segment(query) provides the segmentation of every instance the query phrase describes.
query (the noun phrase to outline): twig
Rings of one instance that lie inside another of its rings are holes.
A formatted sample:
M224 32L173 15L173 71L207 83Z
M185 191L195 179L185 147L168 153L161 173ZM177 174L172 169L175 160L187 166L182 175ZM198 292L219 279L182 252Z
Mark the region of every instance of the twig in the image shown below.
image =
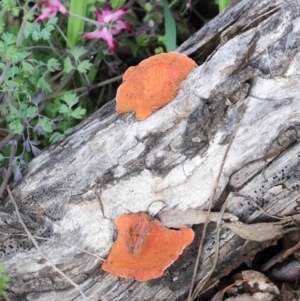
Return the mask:
M223 215L225 211L226 205L228 198L225 202L221 210L221 213L218 219L216 227L217 231L216 238L216 248L213 265L209 272L205 276L197 285L193 291L193 289L201 256L205 237L208 224L209 220L209 215L212 209L221 176L228 154L233 142L240 125L240 123L243 117L247 107L247 100L244 100L244 105L242 109L238 120L233 132L231 136L224 155L222 161L215 184L214 183L213 193L210 199L209 207L208 210L208 214L204 226L200 242L194 270L188 297L188 301L194 300L200 292L214 271L217 263L219 253L220 239L221 223Z
M274 215L272 215L268 213L259 205L249 196L243 194L239 192L234 192L233 194L234 196L238 196L242 197L246 199L246 201L248 200L253 206L258 208L260 212L261 212L267 216L271 218L272 218L276 219L281 220L285 219L285 217L278 217Z
M84 294L77 284L64 273L59 269L55 266L55 265L44 253L39 246L37 242L30 232L25 224L22 219L21 215L20 215L18 207L15 201L9 186L7 186L7 190L10 197L10 199L13 204L15 208L16 213L20 223L24 229L30 239L36 248L39 252L49 263L55 271L56 271L63 277L75 288L76 288L83 298L83 300L87 300L86 296Z

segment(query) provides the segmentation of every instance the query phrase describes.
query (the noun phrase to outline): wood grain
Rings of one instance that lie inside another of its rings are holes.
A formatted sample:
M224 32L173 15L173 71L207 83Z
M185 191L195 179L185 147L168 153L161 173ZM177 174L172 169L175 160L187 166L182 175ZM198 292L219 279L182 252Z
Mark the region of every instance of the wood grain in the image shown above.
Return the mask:
M184 300L190 281L202 226L195 227L196 239L177 262L169 268L162 278L143 283L111 276L100 270L101 260L81 250L84 249L106 259L116 235L114 221L119 215L134 212L150 212L154 215L162 210L195 208L206 209L230 138L237 125L241 110L247 107L224 165L214 205L215 212L227 201L227 212L234 214L244 223L266 222L270 220L254 203L271 215L284 216L299 213L300 157L300 83L299 79L300 61L300 11L298 1L241 0L206 25L177 50L188 55L200 66L191 72L174 100L142 122L136 121L132 114L116 115L113 100L79 126L74 134L44 151L26 167L24 180L13 188L13 192L24 221L33 235L52 240L38 240L41 248L53 263L77 283L90 301ZM56 273L24 234L12 205L7 198L1 205L0 218L0 255L11 281L8 287L11 297L32 301L55 300L82 300L80 294L62 277ZM227 230L222 230L220 256L211 284L243 262L250 263L257 252L277 241L261 243L246 241ZM197 278L201 279L210 268L215 244L215 224L210 224Z

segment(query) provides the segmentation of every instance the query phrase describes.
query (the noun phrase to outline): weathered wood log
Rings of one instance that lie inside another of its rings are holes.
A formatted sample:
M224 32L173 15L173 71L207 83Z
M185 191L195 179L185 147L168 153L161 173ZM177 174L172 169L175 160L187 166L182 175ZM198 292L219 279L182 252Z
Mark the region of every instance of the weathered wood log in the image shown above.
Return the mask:
M254 202L269 214L281 217L297 213L299 209L300 155L299 141L300 133L300 9L298 1L243 0L233 5L208 24L177 50L187 54L199 64L182 85L176 99L144 121L138 123L132 114L116 115L114 101L109 103L78 127L76 132L60 143L55 144L30 163L24 172L24 180L11 189L21 214L31 234L48 240L36 239L45 256L80 287L87 300L183 300L190 283L202 226L195 227L196 240L167 271L162 278L140 283L129 279L120 279L102 271L100 257L107 258L115 236L114 219L119 215L134 212L148 212L154 216L162 210L198 208L207 209L223 161L225 160L213 205L217 212L226 201L226 211L235 215L244 223L266 222L270 218L255 206ZM83 300L82 295L62 276L58 274L25 234L10 198L1 205L0 219L1 259L11 280L7 289L16 300ZM221 232L219 261L210 283L212 284L243 262L251 263L253 256L263 248L274 243L275 239L261 243L244 240L227 229ZM209 271L215 251L215 225L210 223L197 277L198 281Z

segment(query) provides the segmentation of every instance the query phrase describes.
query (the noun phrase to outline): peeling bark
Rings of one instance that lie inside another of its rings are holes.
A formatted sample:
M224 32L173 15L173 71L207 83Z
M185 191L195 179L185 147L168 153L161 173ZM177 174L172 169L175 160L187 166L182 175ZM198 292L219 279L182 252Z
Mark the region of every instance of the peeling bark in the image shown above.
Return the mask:
M194 208L206 210L232 133L237 130L224 165L214 203L214 211L218 211L226 200L226 211L236 216L244 223L266 222L271 219L255 206L254 202L269 214L281 217L299 212L300 158L299 138L300 134L300 11L298 1L241 0L209 23L180 47L177 51L188 54L200 66L192 71L182 85L177 97L169 104L142 122L137 122L132 114L116 115L114 101L109 103L78 127L74 134L46 150L26 167L24 180L13 188L13 194L25 222L32 235L49 239L37 239L42 250L58 268L79 285L88 300L183 300L190 282L202 226L195 227L197 238L174 265L170 267L162 278L141 283L111 276L101 270L101 259L83 251L83 249L106 259L115 236L114 219L119 215L134 212L148 212L154 216L161 211L171 209L185 210ZM12 204L8 198L1 204L0 219L0 255L11 281L8 290L15 300L41 301L46 300L82 300L80 293L64 278L56 272L36 249L21 227ZM246 241L226 229L222 231L218 265L210 284L215 282L243 262L249 263L258 251L277 242L273 240L262 243ZM201 279L210 268L215 246L215 225L210 223L197 279ZM246 113L239 120L244 108Z

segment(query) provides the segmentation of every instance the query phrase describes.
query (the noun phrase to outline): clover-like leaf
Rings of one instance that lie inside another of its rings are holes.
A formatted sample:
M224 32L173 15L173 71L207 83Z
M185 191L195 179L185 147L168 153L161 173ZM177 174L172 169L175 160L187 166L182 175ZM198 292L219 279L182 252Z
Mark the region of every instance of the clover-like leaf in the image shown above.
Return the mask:
M54 132L50 137L49 140L51 144L56 142L64 138L66 136L58 132Z
M76 68L72 65L72 63L70 57L66 57L64 60L64 66L63 70L65 74L67 74L73 70L74 69Z
M50 133L53 131L52 128L52 124L50 120L48 118L44 117L40 119L39 123L41 127L42 127L45 132Z
M48 60L47 65L47 69L51 72L58 71L56 70L61 70L61 65L57 59L53 58L52 58Z
M76 47L74 48L70 51L70 52L72 56L73 56L76 61L78 60L80 56L84 55L87 51L88 50L83 47Z
M72 117L76 119L81 119L86 112L86 109L79 107L75 109L71 114Z
M93 65L93 64L88 61L89 60L85 60L83 61L77 66L77 70L81 73L85 73L89 70L90 70Z
M72 111L70 107L65 104L61 104L58 111L59 113L64 115L68 116L70 115Z
M13 121L9 123L9 126L8 124L10 131L11 129L14 134L21 134L23 131L23 126L20 120L21 119L17 119L13 120Z
M67 93L66 95L65 93L61 99L66 103L67 103L68 106L71 107L78 103L79 102L79 98L75 95L77 94L71 93Z
M37 116L37 110L36 106L30 105L30 107L29 105L25 114L25 117L28 118L32 118L36 116Z

